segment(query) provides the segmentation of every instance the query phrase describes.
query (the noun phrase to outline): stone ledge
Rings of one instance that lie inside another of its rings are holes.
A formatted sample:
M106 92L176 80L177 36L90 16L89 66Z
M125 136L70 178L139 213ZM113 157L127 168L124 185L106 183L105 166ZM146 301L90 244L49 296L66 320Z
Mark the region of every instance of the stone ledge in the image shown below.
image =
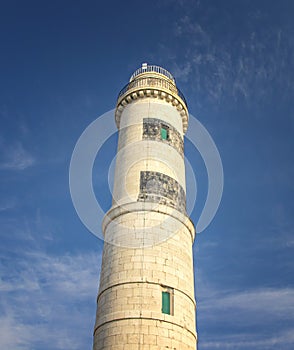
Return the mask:
M196 331L192 331L177 323L167 320L159 318L153 317L156 315L152 315L152 317L144 317L140 316L140 312L137 312L138 315L136 316L122 317L118 317L111 320L106 321L97 326L95 326L93 335L95 336L95 334L98 330L100 328L107 324L114 322L116 322L128 320L148 320L156 322L157 321L164 323L166 323L176 327L181 328L181 330L185 331L192 335L195 339L197 342L197 333Z
M151 212L155 212L169 216L177 220L185 226L189 230L191 237L192 244L193 244L196 234L194 225L190 218L184 214L174 208L161 204L156 204L156 208L154 207L154 203L150 202L131 202L121 205L123 206L113 206L105 215L102 222L102 227L103 235L110 222L120 216L128 213L146 211Z
M122 282L111 285L110 285L106 288L100 291L97 297L97 304L101 295L108 290L114 288L121 286L136 284L143 284L159 286L165 286L165 285L150 281L140 281L136 280L138 281L133 280L135 281L130 281ZM170 287L182 294L186 297L193 303L195 308L196 308L196 303L195 299L182 290L181 290L176 287L171 285Z

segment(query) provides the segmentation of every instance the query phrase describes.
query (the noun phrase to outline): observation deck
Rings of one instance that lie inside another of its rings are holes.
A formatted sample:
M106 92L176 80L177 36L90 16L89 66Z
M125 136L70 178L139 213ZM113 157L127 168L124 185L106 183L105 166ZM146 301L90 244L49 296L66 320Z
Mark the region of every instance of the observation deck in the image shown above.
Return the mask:
M184 96L181 91L177 88L175 80L171 73L159 66L153 65L148 65L147 63L143 63L141 67L134 72L131 77L128 84L126 84L118 94L115 116L117 127L119 128L121 114L125 106L135 100L148 97L165 100L173 105L179 112L182 118L183 126L183 132L186 132L188 124L188 113L187 104Z

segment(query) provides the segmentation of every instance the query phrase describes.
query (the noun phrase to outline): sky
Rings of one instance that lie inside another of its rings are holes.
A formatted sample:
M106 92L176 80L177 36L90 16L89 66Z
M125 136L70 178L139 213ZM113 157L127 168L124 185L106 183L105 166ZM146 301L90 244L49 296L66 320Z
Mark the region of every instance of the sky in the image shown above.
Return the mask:
M114 108L118 92L127 83L130 76L144 61L164 67L172 73L186 98L189 110L208 130L219 150L224 170L224 192L218 211L210 225L197 236L193 247L197 309L198 350L230 349L283 350L294 349L294 282L293 278L294 222L293 210L294 176L293 150L294 142L294 2L290 0L222 0L191 0L125 1L11 0L1 1L0 20L0 231L0 348L15 350L46 350L91 349L103 242L89 232L80 220L72 204L69 187L69 164L75 144L86 127L99 116ZM107 140L97 157L93 171L94 190L99 202L105 211L111 206L111 194L107 184L108 168L116 152L117 134ZM197 224L207 193L207 172L200 156L187 139L185 153L193 167L197 179L198 197L190 218Z

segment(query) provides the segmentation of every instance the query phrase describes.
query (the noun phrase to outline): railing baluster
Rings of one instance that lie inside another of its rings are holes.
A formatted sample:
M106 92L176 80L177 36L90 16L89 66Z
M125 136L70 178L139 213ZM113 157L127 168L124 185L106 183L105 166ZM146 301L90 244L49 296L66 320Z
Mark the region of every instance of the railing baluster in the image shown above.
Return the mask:
M163 68L158 66L152 65L147 66L146 68L141 67L135 71L131 77L130 81L132 81L136 76L145 72L156 72L162 74L166 76L170 79L174 81L174 79L170 72L169 72Z

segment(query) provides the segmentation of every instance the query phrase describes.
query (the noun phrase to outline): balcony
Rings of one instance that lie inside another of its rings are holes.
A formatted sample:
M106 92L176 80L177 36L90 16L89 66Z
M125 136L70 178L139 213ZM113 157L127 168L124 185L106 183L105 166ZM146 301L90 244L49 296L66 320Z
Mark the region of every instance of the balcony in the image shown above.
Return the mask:
M127 92L131 90L136 90L142 88L150 88L154 90L159 89L159 90L163 90L167 92L170 92L179 96L185 104L187 107L187 103L184 96L181 91L177 88L174 82L174 80L170 81L160 77L149 77L144 74L140 73L139 72L136 76L137 76L141 74L143 75L140 77L135 78L135 76L136 72L142 69L141 67L140 69L135 72L131 78L130 82L124 86L118 95L118 100ZM149 66L147 67L151 67L153 66Z

